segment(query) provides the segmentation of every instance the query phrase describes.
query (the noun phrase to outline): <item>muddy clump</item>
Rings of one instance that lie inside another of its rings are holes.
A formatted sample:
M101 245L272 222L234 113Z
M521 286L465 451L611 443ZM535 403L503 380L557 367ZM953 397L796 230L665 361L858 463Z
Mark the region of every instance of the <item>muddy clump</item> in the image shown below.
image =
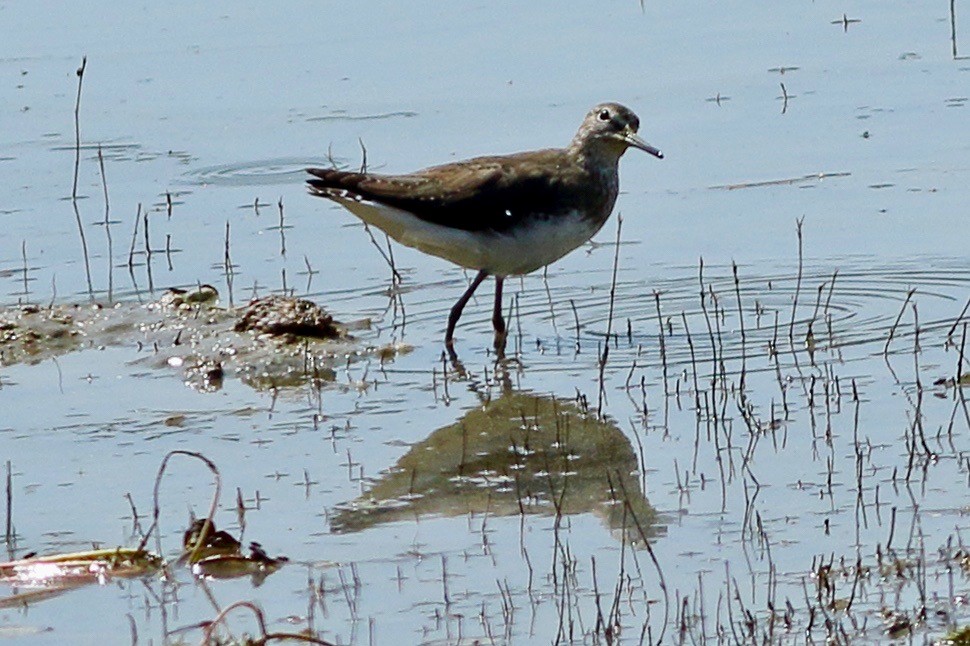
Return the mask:
M257 390L332 382L336 377L335 368L368 356L385 362L408 348L399 344L368 346L349 334L347 328L317 304L305 299L276 295L254 299L241 308L220 307L218 291L209 284L190 289L173 288L151 303L78 304L0 308L0 366L34 364L72 352L113 348L131 348L137 355L130 364L149 363L153 368L181 369L185 384L204 393L220 390L228 378L236 377Z
M346 335L345 330L334 321L333 317L313 302L303 299L275 295L252 300L243 310L241 317L234 327L235 332L251 331L261 334L285 337L290 341L295 341L295 337L305 337L317 339L336 339Z

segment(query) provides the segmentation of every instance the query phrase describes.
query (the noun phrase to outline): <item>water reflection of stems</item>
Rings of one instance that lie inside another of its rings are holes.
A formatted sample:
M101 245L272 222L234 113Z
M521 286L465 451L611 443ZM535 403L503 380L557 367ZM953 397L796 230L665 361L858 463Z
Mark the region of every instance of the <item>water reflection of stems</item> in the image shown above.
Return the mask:
M637 516L630 501L630 495L622 478L617 478L616 484L622 495L622 502L624 506L624 516L623 531L625 532L627 527L626 520L627 516L631 520L658 574L658 584L663 593L664 599L664 620L656 644L662 644L669 620L669 594L667 584L662 569L648 537L640 520ZM611 490L613 485L611 480Z
M967 323L963 323L963 328L960 347L958 353L958 358L956 371L954 376L956 381L955 382L958 386L962 385L965 373L963 367L965 356L965 349L967 337Z
M963 383L969 373L964 373L962 367L964 359L964 353L967 336L967 324L964 323L961 343L959 353L956 381L954 386L955 396L955 402L948 429L948 434L951 438L952 445L952 432L957 406L961 406L963 411L968 430L970 430L970 409L968 409ZM968 481L970 483L970 458L967 459Z
M696 356L692 336L690 332L685 312L682 311L681 314L690 353L691 361L691 371L693 379L693 383L695 404L695 412L699 420L701 417L701 409L700 390L698 380L698 374Z
M254 614L259 630L259 636L256 641L246 641L255 645L261 645L273 641L294 641L325 646L332 646L330 642L308 635L300 633L271 633L267 632L266 620L263 612L255 603L248 601L237 601L222 609L211 622L207 623L204 628L201 646L223 643L214 638L213 633L220 624L225 622L228 614L238 608L244 608L249 610Z
M581 350L580 337L580 325L577 311L575 303L573 299L569 300L574 317L575 341L575 354L579 354Z
M787 387L781 371L780 360L780 354L777 349L777 336L779 315L777 310L775 311L774 334L774 339L771 344L769 353L774 360L776 378L781 396L785 420L791 419L787 397ZM774 419L774 413L771 418Z
M351 587L347 583L343 568L338 568L338 575L341 585L341 589L344 594L345 600L348 606L352 621L356 622L358 620L357 603L357 594L359 590L359 581L354 569L354 577L355 585L353 586L354 596L351 598L350 591ZM356 568L355 564L351 563L352 568Z

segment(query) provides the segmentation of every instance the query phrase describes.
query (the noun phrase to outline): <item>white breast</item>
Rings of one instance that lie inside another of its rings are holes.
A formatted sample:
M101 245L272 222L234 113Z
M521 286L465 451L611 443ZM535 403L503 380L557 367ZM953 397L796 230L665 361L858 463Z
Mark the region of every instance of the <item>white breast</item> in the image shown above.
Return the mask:
M513 275L530 273L556 261L588 241L602 226L603 222L598 222L582 217L575 211L568 215L536 221L527 228L519 228L507 233L489 233L484 262L481 267L493 274L502 275Z

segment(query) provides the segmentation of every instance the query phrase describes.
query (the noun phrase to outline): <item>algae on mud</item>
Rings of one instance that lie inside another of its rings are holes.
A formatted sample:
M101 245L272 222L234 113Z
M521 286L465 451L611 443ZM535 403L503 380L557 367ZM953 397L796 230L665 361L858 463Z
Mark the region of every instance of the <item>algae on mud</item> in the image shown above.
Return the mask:
M0 365L33 364L74 351L112 347L135 347L141 361L156 367L183 368L185 383L201 391L219 390L224 376L235 376L256 390L334 381L334 367L367 356L379 356L383 361L407 350L407 346L393 344L376 347L363 346L324 310L309 300L277 295L254 299L242 308L217 307L217 293L210 285L203 285L193 290L172 289L153 303L82 304L10 307L0 310Z

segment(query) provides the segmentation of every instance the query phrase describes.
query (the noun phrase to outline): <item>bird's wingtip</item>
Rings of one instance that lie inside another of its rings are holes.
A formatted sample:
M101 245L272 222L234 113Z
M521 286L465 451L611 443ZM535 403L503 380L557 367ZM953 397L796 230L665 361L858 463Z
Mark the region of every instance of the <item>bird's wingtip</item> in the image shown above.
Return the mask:
M308 179L306 182L306 188L310 194L318 196L326 196L328 189L321 180L315 179Z

